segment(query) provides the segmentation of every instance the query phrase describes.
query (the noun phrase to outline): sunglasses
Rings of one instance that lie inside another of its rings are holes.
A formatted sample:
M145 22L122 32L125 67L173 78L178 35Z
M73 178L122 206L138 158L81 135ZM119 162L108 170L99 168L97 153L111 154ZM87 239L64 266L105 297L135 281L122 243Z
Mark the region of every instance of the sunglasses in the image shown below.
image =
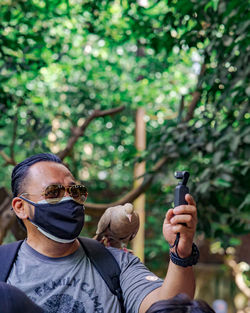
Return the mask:
M56 203L60 201L64 196L66 191L71 198L75 199L73 200L81 204L83 204L87 197L88 193L87 188L83 185L74 185L66 187L60 184L53 184L48 186L47 186L45 190L41 195L44 196L45 200L49 203Z

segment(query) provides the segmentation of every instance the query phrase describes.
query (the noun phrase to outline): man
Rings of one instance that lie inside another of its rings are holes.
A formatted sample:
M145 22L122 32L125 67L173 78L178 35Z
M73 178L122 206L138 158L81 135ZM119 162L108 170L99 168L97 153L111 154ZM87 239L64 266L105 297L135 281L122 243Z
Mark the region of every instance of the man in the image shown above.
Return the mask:
M84 214L83 203L87 194L85 187L77 185L75 180L68 168L63 164L59 158L51 154L39 154L26 159L15 167L12 174L12 185L13 197L12 206L17 216L24 224L27 230L27 238L22 245L6 282L21 289L32 300L47 312L74 313L94 312L103 313L120 313L120 306L116 296L109 291L105 283L86 256L77 238L84 224ZM120 282L122 290L126 312L144 313L154 302L172 297L179 293L185 293L192 297L194 296L195 283L192 262L185 267L181 266L183 261L192 259L193 249L193 242L197 221L196 204L190 195L186 195L187 204L168 210L163 225L163 233L166 240L172 246L178 232L180 235L175 264L170 261L166 277L163 281L153 274L132 254L113 248L108 248L119 264L121 269Z
M201 300L191 300L187 295L183 294L180 294L168 300L162 300L155 303L149 308L146 313L215 313L215 312L205 301Z
M22 291L15 287L5 283L6 282L0 282L0 302L1 306L0 307L1 313L15 313L19 312L32 313L44 313L44 311L38 306L31 301Z

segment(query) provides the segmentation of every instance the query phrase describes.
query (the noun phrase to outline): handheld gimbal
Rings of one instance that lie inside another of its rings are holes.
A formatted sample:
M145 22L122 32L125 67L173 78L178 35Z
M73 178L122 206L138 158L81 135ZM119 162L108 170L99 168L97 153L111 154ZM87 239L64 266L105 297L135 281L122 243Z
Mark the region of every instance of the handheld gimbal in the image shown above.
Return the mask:
M174 200L174 207L185 204L187 204L185 197L186 194L189 193L189 189L186 185L188 181L189 175L190 177L189 172L185 171L179 171L175 172L175 178L180 179L182 179L183 180L179 182L175 189Z

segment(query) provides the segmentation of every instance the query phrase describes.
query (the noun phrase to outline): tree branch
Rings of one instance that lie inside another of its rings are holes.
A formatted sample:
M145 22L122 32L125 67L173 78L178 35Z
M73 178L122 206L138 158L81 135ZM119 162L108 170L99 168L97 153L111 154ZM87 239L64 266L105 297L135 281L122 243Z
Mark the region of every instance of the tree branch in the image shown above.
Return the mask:
M12 158L11 158L3 151L0 150L0 154L5 161L6 161L6 165L14 165L15 167L16 163Z
M142 184L128 192L128 193L118 200L110 203L85 203L85 205L86 213L91 215L94 216L98 216L102 215L107 208L110 207L124 204L128 202L133 202L136 198L147 190L151 184L154 178L157 173L164 165L168 160L167 156L162 158L162 159L158 161L152 170L150 174L146 174L142 183Z
M10 210L11 208L11 198L7 192L5 188L1 187L3 188L0 188L0 244L2 244L3 240L6 235L7 232L10 228L13 223L15 216L14 212Z
M112 109L106 110L100 111L102 110L94 110L90 116L85 120L81 126L76 127L72 128L72 134L68 141L68 142L65 149L57 153L57 154L61 159L62 160L68 155L79 138L80 137L84 135L85 130L92 120L99 117L103 117L109 115L114 115L124 110L125 106L120 106L120 107Z
M184 107L184 95L181 95L181 98L179 106L178 114L177 119L178 123L180 123L182 119L182 115Z
M197 84L196 89L193 93L193 97L188 106L188 111L185 119L184 122L186 122L190 121L193 117L195 109L200 99L202 90L201 85L201 80L204 75L206 67L206 66L207 65L203 64L199 75Z
M15 166L17 164L15 160L14 148L17 134L18 122L18 109L21 105L23 101L21 98L17 104L17 111L13 119L13 130L12 141L10 145L10 157L3 151L0 150L0 154L5 161L6 161L6 165L13 165Z
M190 103L189 102L188 111L185 119L185 123L186 122L190 121L193 117L195 108L199 101L201 96L201 92L196 90L196 91L193 92L193 97Z
M18 124L18 116L19 108L21 105L23 101L23 99L20 99L17 104L17 110L15 115L13 119L13 130L12 141L10 147L10 153L11 159L12 159L14 163L16 163L15 160L15 156L14 149L16 140Z
M124 110L125 108L125 106L121 106L113 109L106 110L100 111L102 110L96 110L94 111L95 115L95 117L103 117L108 115L112 115L111 116L116 114Z
M237 264L235 260L233 259L227 259L226 262L228 266L232 269L235 279L236 284L238 287L247 298L250 298L250 289L245 282L243 276L243 272L240 267L240 264Z

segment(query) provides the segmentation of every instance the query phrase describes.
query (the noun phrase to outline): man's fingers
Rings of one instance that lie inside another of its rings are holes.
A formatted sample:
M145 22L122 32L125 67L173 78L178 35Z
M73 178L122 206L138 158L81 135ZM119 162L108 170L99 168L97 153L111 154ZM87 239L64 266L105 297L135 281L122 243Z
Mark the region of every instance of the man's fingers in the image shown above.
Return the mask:
M196 206L196 203L192 196L190 194L186 194L185 197L185 199L188 203L190 205Z
M170 224L170 221L173 216L174 216L173 209L169 209L166 214L165 221L166 223Z
M180 233L182 234L186 232L187 231L187 227L183 225L179 224L175 225L172 227L172 229L173 233L178 234L176 233Z
M196 223L196 219L191 215L189 214L185 214L183 215L175 215L175 216L171 218L170 222L172 225L181 224L185 224L188 228L192 228L195 227Z
M173 214L191 214L192 216L196 216L197 212L196 207L192 205L183 205L179 206L175 208L174 207Z

